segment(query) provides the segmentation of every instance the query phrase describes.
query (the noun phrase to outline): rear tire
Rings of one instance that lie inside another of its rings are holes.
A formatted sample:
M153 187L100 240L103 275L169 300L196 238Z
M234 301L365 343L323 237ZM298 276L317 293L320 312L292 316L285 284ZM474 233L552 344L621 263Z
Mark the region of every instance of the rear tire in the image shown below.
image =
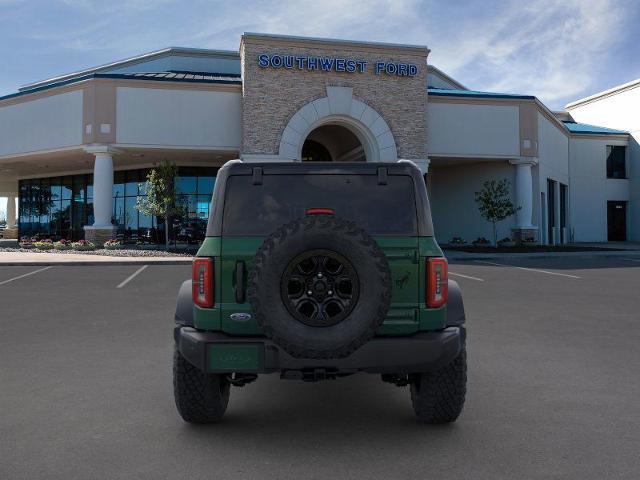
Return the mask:
M463 348L457 357L449 364L437 371L411 375L411 399L416 416L423 422L431 424L438 424L454 422L461 413L465 400L467 375L466 350Z
M177 409L183 420L189 423L205 424L218 422L223 417L228 405L230 390L230 385L225 375L204 373L186 360L175 346L174 349L173 372L174 397Z

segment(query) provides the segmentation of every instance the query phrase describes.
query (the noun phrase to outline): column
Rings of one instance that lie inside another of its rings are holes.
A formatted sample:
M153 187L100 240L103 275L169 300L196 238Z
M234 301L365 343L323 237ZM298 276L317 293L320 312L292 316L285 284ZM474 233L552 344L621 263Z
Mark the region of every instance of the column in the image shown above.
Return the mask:
M516 167L515 193L515 207L520 207L516 214L516 226L513 230L513 234L516 239L537 238L537 227L533 225L532 221L533 217L533 183L532 166L537 165L537 158L533 157L522 157L518 159L510 160L510 163Z
M16 197L15 195L7 195L7 206L6 229L2 231L1 237L6 240L18 240L18 231L16 223L16 205L15 201Z
M7 228L9 229L13 229L17 227L16 220L17 220L16 203L16 196L7 196Z
M84 226L85 234L85 239L100 245L114 236L116 228L112 225L113 205L113 156L115 152L113 148L109 146L90 146L85 148L85 151L94 155L93 188L93 199L94 221L93 225Z

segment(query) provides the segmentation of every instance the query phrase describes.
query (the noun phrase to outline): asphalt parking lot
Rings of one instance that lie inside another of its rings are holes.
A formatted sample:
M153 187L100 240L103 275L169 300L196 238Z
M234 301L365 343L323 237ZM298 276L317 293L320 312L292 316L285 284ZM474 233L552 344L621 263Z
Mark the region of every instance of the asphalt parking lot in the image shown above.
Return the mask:
M424 426L413 419L408 390L382 383L378 377L362 375L319 383L301 383L264 375L254 384L232 390L229 410L222 424L203 427L184 425L174 408L171 383L172 317L177 287L189 274L189 265L109 266L0 267L0 479L260 478L333 479L393 478L562 479L638 478L640 465L640 262L636 258L572 258L453 263L450 270L463 289L468 319L469 386L466 408L456 424L442 427Z

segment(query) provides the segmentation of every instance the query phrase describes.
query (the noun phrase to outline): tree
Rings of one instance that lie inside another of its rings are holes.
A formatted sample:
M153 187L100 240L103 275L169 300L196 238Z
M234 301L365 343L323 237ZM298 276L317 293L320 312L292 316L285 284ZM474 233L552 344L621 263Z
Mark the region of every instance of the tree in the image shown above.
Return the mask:
M169 245L169 221L171 217L182 213L182 209L177 203L177 198L174 183L174 179L177 175L178 171L176 166L167 161L163 161L149 172L146 179L146 185L141 183L140 187L145 191L146 196L138 196L137 199L136 209L145 215L163 217L165 224L165 246L168 251Z
M507 179L503 179L499 181L494 180L484 181L482 190L475 193L475 200L478 205L479 212L484 219L492 223L494 246L497 245L497 231L496 224L501 221L515 214L521 207L515 207L511 201L510 196L509 183Z

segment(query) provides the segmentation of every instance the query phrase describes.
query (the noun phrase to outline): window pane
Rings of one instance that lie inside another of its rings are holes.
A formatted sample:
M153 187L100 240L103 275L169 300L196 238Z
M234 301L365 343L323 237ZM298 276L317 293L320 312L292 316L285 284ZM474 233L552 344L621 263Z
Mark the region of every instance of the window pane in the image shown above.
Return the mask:
M126 197L125 202L125 223L127 231L134 230L138 230L138 211L135 209L137 197Z
M61 200L60 225L60 229L59 233L60 237L66 239L70 238L71 230L71 200Z
M175 183L176 193L181 194L195 194L197 191L197 177L193 176L176 176L175 179Z
M93 175L91 174L87 176L87 198L92 198L93 196Z
M138 185L139 181L138 177L138 173L137 169L132 171L127 171L126 174L125 192L123 193L127 196L136 196L138 193Z
M211 200L211 195L198 195L197 206L196 210L198 219L202 219L207 220L209 215L209 207Z
M56 201L54 200L59 200L63 197L61 197L62 183L60 178L56 177L50 179L50 190L51 200ZM44 181L43 183L43 188L44 186Z
M124 197L125 172L119 171L114 173L113 196L115 198L120 198Z
M86 224L89 225L93 225L94 221L93 206L93 200L90 198L88 198L86 204L86 219L87 217Z
M626 178L626 167L625 163L626 151L626 147L622 146L607 146L607 178L619 179Z
M53 201L50 208L49 225L49 234L53 236L58 236L60 231L60 227L62 212L61 201ZM44 217L42 215L41 220L41 224Z
M72 178L71 176L67 176L62 178L61 184L62 188L61 198L64 200L70 200L72 197Z
M83 175L78 175L73 177L73 197L74 201L84 201L86 190L86 177Z
M114 198L114 210L113 208L114 223L118 228L119 231L124 231L125 227L125 215L124 202L124 198Z
M198 193L201 194L210 195L213 191L215 181L215 177L211 176L203 176L198 178Z
M82 228L85 224L85 205L83 200L79 201L74 199L72 213L73 211L72 225L72 229L76 232L73 237L78 238L78 233L82 232Z

